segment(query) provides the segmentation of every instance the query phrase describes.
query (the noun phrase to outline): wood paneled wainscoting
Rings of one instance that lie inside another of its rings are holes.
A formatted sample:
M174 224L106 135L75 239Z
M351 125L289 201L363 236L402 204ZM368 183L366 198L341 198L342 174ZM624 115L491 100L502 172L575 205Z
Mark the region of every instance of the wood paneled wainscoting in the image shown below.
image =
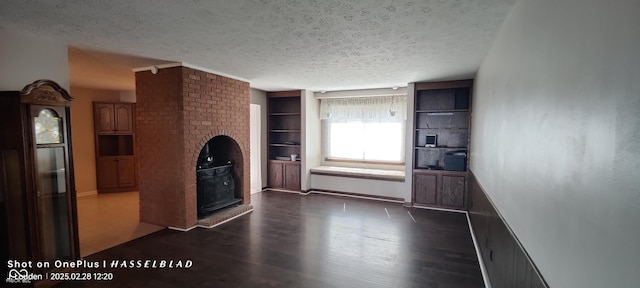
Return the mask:
M469 216L478 245L493 288L525 287L530 288L549 288L547 284L515 235L495 207L471 171L469 179L469 192L471 200L469 212Z

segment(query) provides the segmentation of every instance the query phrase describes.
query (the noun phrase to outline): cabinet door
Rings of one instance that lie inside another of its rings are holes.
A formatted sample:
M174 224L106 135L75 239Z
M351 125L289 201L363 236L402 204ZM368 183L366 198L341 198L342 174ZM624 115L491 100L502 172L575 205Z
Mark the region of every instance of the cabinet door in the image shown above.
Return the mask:
M423 204L436 205L437 203L436 195L437 183L437 175L433 174L414 174L414 201L419 204Z
M129 187L136 186L135 167L134 156L118 156L117 163L118 187Z
M97 184L99 188L114 188L118 187L118 166L117 157L113 156L108 156L104 157L99 157L97 165L99 173L97 173Z
M442 180L441 201L440 205L445 206L459 208L464 208L465 204L465 197L464 197L466 189L466 180L464 176L442 175Z
M123 134L133 134L133 104L114 104L115 126L116 133Z
M288 189L295 190L300 190L301 186L300 180L301 168L299 164L297 163L292 163L290 164L284 164L284 180L285 182L284 187Z
M112 104L100 103L96 103L94 106L94 114L95 112L94 118L96 122L96 133L101 134L113 134L116 129L114 115L114 107Z
M278 188L282 188L284 183L283 182L283 176L284 172L283 169L283 164L281 163L269 161L268 168L268 185L269 187Z

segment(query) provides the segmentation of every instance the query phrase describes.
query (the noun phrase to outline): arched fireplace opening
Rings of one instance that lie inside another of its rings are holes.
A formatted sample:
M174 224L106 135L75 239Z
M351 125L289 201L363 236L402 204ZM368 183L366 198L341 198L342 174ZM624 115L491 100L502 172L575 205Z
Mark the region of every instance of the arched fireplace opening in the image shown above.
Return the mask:
M199 154L196 165L197 189L197 210L198 218L203 218L218 210L231 206L240 204L243 200L243 164L242 153L240 148L236 141L227 136L215 136L204 145Z

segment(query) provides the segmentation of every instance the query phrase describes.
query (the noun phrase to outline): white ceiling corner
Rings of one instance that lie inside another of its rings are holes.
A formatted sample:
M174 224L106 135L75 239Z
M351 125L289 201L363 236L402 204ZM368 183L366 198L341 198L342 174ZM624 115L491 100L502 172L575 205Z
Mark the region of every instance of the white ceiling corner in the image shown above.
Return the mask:
M5 0L0 8L0 27L63 39L72 46L69 51L71 82L90 87L109 85L115 89L132 90L133 68L177 62L189 63L239 79L248 79L252 87L269 91L289 89L334 90L404 86L407 82L473 77L515 0L359 0L345 1L297 0L175 1L115 0L111 1L61 0ZM90 73L86 69L99 70Z

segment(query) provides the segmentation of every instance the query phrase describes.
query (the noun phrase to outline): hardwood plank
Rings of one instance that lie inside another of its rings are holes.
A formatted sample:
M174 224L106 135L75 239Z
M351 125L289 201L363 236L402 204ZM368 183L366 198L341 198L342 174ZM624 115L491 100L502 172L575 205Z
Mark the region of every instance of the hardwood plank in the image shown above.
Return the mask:
M481 274L464 214L406 208L402 204L313 194L307 196L274 192L262 192L253 197L254 212L212 229L196 229L186 232L164 230L87 257L88 261L151 259L193 260L193 266L188 269L100 269L101 272L114 272L114 280L100 283L106 287L317 287L483 287ZM95 287L96 281L65 282L63 287Z

